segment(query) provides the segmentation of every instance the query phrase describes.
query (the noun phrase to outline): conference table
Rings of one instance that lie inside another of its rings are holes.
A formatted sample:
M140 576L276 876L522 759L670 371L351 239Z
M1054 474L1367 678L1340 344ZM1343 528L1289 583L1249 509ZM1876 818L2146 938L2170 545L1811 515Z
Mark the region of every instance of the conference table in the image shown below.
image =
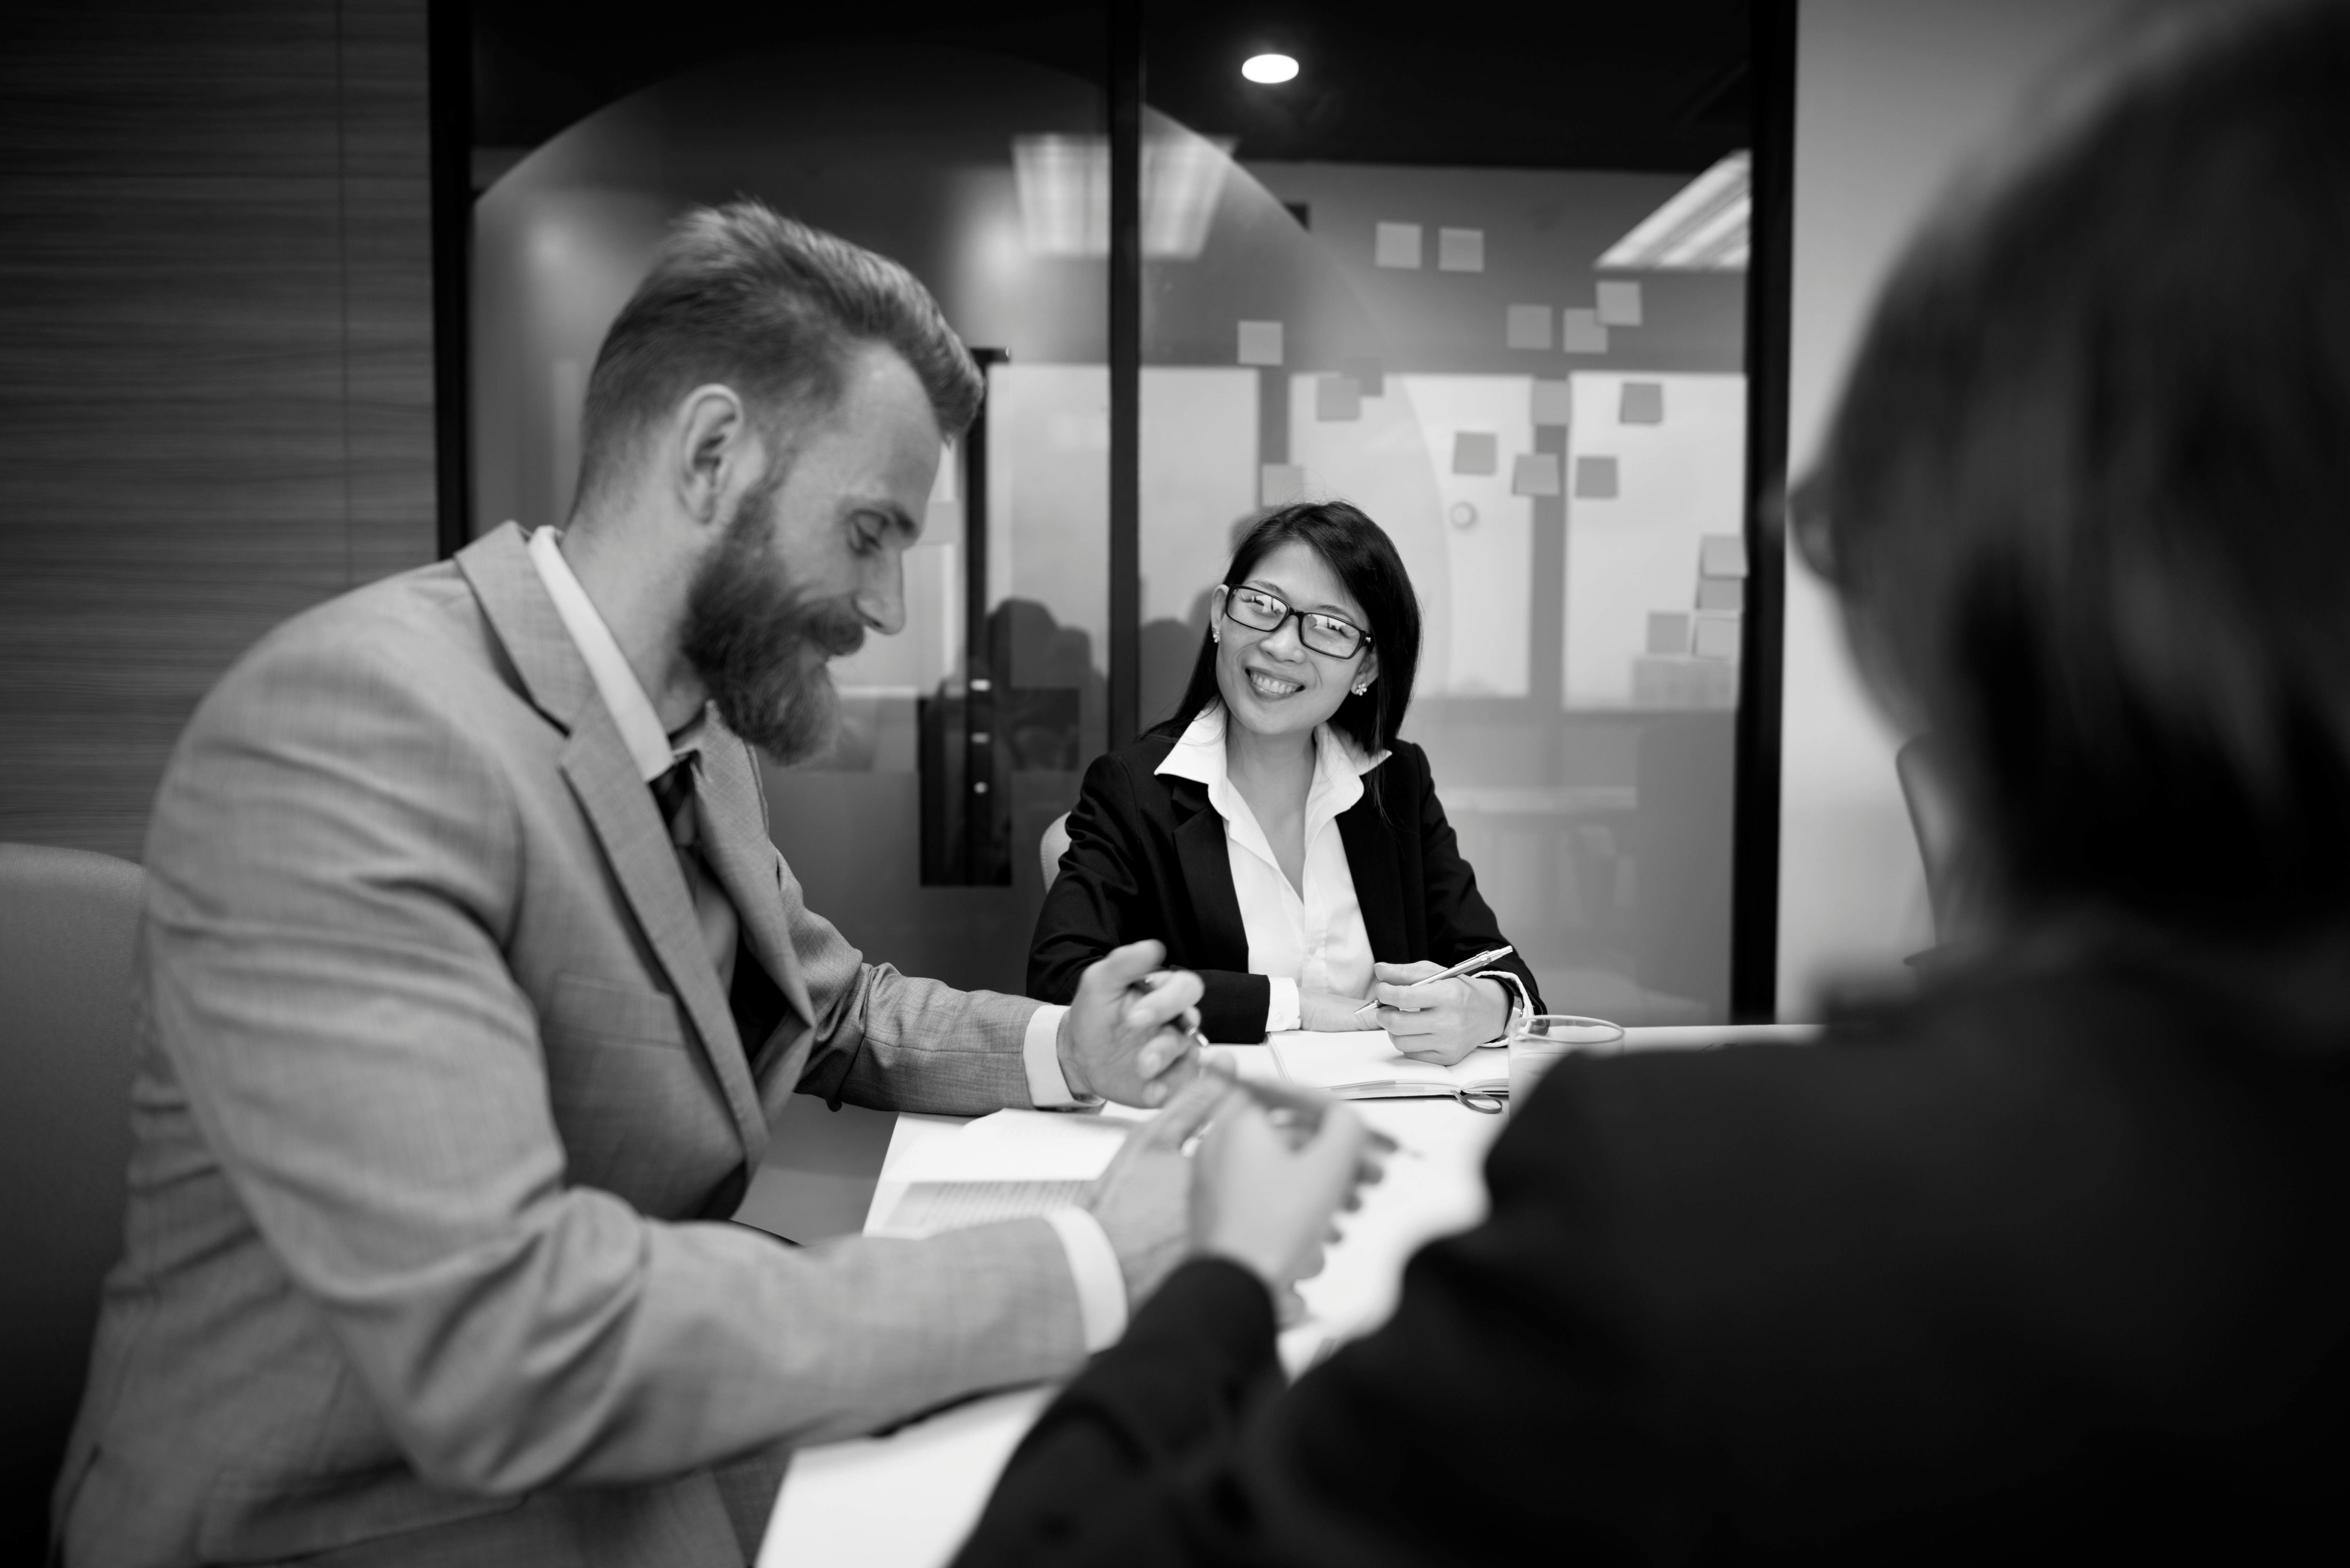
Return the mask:
M975 1521L1011 1453L1055 1390L1042 1386L984 1397L883 1435L813 1447L795 1454L763 1543L757 1568L938 1568L948 1562ZM1318 1274L1300 1286L1305 1314L1280 1335L1281 1358L1293 1379L1345 1341L1376 1329L1394 1311L1408 1259L1425 1243L1478 1224L1486 1211L1482 1161L1507 1117L1478 1111L1454 1097L1357 1099L1353 1108L1398 1145L1380 1182L1367 1189ZM1042 1149L1097 1133L1103 1149L1085 1168L1097 1168L1118 1142L1116 1123L1146 1121L1149 1115L1106 1106L1084 1131L1067 1125L1073 1118L1024 1112L998 1112L982 1140L963 1118L900 1114L866 1218L866 1234L904 1234L891 1224L916 1179L952 1178L962 1151L986 1146L998 1161L1032 1139L1039 1156L1058 1162L1083 1154ZM1628 1031L1625 1049L1696 1048L1742 1041L1809 1039L1805 1026L1762 1025ZM1222 1045L1211 1048L1243 1077L1277 1076L1268 1046ZM1003 1173L974 1151L967 1166L980 1179Z

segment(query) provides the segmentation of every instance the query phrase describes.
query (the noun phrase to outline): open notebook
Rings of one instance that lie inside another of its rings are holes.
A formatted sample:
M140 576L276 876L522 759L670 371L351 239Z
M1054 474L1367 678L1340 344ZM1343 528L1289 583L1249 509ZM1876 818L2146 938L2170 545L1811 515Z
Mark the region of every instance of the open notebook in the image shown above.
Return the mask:
M1322 1089L1341 1099L1444 1096L1464 1094L1494 1095L1507 1093L1509 1055L1503 1047L1481 1047L1450 1067L1401 1055L1385 1030L1327 1033L1294 1032L1273 1034L1267 1043L1284 1079L1293 1084Z

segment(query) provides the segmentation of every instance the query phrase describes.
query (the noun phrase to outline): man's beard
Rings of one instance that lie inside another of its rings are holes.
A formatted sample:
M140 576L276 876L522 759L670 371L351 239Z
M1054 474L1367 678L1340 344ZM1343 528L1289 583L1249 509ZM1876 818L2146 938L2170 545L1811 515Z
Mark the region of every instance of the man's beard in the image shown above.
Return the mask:
M681 648L730 729L783 763L796 762L820 750L831 740L837 720L837 697L824 659L807 657L815 649L828 659L857 651L864 640L864 620L849 601L814 599L796 589L773 547L769 513L778 485L770 483L745 494L717 548L703 560L690 588Z

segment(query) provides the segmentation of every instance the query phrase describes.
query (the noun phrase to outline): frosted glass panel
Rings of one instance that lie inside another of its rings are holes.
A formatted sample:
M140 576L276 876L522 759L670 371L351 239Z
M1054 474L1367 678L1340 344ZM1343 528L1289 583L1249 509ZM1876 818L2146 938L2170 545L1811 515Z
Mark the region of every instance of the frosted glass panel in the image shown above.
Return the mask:
M1648 618L1657 612L1697 613L1707 583L1742 583L1742 575L1708 579L1701 571L1704 539L1742 536L1746 389L1743 376L1638 376L1592 372L1573 377L1574 416L1569 439L1571 467L1596 457L1612 461L1614 475L1609 496L1578 496L1568 514L1564 703L1570 709L1735 706L1734 671L1713 655L1653 652L1648 646ZM1645 413L1654 407L1657 419L1624 421L1623 412ZM1722 613L1731 597L1725 592L1709 614ZM1626 397L1637 388L1654 389L1654 396Z
M1173 701L1205 635L1204 594L1228 564L1237 520L1292 496L1353 502L1395 539L1422 607L1425 641L1406 736L1427 747L1444 807L1504 931L1530 960L1552 1005L1639 1023L1727 1017L1733 737L1742 577L1704 571L1708 540L1742 535L1744 474L1743 279L1735 275L1599 279L1593 260L1687 182L1674 175L1261 162L1241 160L1225 173L1204 248L1192 259L1145 258L1143 713L1156 719ZM1652 652L1651 625L1661 615L1679 641ZM1155 118L1149 134L1181 134Z

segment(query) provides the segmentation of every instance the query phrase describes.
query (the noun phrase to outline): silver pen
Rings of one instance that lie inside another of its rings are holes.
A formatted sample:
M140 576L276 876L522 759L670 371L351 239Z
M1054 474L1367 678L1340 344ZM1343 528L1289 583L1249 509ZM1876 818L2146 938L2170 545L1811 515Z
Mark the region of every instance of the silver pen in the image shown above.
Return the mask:
M1404 989L1416 990L1441 980L1459 977L1467 972L1485 967L1514 951L1513 946L1507 944L1472 956L1441 971L1438 973L1409 983ZM1381 1003L1375 1000L1356 1010L1355 1016L1358 1017L1379 1007Z

